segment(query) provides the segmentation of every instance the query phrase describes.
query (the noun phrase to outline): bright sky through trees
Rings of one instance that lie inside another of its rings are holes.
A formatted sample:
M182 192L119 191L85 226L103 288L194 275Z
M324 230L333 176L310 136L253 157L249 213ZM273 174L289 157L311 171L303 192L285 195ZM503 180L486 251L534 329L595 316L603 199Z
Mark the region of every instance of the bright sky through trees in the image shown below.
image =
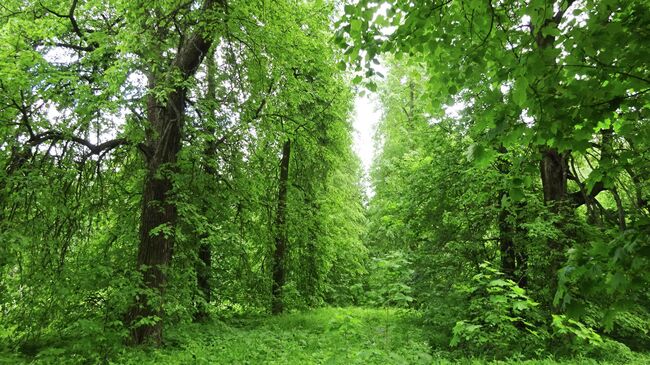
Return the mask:
M373 137L376 129L377 124L381 118L381 108L373 94L360 96L355 97L354 119L353 121L354 133L354 150L360 159L366 176L369 172L375 152L375 145ZM364 184L367 192L369 192L370 187L367 181Z

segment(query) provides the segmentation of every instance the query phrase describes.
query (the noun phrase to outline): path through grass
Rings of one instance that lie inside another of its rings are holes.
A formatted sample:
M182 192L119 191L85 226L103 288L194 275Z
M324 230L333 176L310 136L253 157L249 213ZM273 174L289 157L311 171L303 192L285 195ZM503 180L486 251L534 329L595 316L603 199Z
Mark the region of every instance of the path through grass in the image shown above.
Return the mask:
M119 359L119 363L143 365L141 364L430 364L432 360L426 341L414 321L414 315L409 312L381 309L345 308L324 308L302 313L288 314L276 317L248 317L207 324L187 326L170 331L167 335L170 344L165 349L133 352Z

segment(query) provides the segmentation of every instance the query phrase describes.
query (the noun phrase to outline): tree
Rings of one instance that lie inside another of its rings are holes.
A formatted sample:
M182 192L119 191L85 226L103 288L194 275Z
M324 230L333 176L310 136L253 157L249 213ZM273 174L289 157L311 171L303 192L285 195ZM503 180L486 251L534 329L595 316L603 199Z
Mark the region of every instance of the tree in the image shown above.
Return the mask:
M441 113L440 105L461 100L476 113L472 113L472 130L485 135L478 143L481 147L472 149L478 162L492 162L500 148L509 149L523 144L537 151L544 200L555 215L556 228L563 237L548 240L547 280L556 284L556 274L562 263L572 235L569 222L575 208L603 191L604 186L595 183L585 187L579 179L580 192L570 192L569 179L576 180L569 170L570 161L588 154L593 147L591 142L602 130L602 121L616 117L622 105L643 103L647 86L647 68L635 57L644 57L646 51L638 43L645 36L634 36L636 29L643 24L638 15L647 13L646 4L638 3L624 11L614 2L575 2L571 1L518 3L514 2L498 4L478 1L460 2L451 1L434 3L424 2L395 2L381 14L379 4L363 1L356 6L349 5L341 21L337 40L358 72L363 66L373 74L372 61L383 52L393 53L398 57L409 54L411 59L425 64L430 77L426 94L433 104L432 113ZM612 37L627 40L630 47L626 47L621 58L613 55L614 46ZM551 303L555 289L553 284L545 302ZM387 25L397 27L391 34L382 31Z

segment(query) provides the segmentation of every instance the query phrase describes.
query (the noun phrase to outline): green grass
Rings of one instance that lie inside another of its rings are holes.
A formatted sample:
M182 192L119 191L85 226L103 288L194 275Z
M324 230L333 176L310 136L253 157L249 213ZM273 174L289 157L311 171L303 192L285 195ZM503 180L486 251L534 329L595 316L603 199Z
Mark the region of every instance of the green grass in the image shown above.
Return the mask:
M167 335L171 346L159 350L132 352L114 362L121 364L307 364L430 364L432 360L428 347L421 332L413 322L413 315L405 311L352 308L339 309L326 308L302 313L288 314L276 317L254 317L231 319L226 323L220 322L179 328Z
M486 360L461 358L456 354L430 348L418 323L417 313L392 309L346 308L324 308L307 312L295 313L278 316L252 316L238 317L201 324L191 324L168 329L165 334L166 342L163 348L134 348L122 347L118 354L110 359L104 359L103 364L129 364L136 365L159 364L326 364L382 364L487 364ZM62 348L52 347L43 349L34 357L27 358L9 354L0 356L0 364L98 364L98 356L91 361L80 353L77 357L71 345L60 345ZM570 361L558 361L544 360L520 362L491 362L495 364L517 363L542 365L563 364L600 364L596 361L588 359L574 359ZM650 356L636 354L634 359L622 359L616 363L633 364L650 364Z

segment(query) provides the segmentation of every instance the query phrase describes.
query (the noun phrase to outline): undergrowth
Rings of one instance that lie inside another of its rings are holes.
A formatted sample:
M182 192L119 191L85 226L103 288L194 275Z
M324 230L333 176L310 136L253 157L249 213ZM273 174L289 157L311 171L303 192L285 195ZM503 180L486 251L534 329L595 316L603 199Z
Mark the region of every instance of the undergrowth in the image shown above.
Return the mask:
M189 324L167 329L165 343L162 348L141 347L137 348L120 347L111 358L100 359L85 353L74 354L70 347L62 348L51 347L31 356L0 355L0 364L94 364L98 362L105 364L145 365L150 364L347 364L502 364L513 363L536 364L597 364L595 360L579 358L561 362L551 359L520 362L515 360L495 362L488 362L483 359L457 357L459 355L430 347L421 329L419 313L403 309L335 308L323 308L307 312L301 312L272 317L261 315L242 315L200 324ZM638 364L650 363L650 356L637 354L633 360L625 359L625 363Z

